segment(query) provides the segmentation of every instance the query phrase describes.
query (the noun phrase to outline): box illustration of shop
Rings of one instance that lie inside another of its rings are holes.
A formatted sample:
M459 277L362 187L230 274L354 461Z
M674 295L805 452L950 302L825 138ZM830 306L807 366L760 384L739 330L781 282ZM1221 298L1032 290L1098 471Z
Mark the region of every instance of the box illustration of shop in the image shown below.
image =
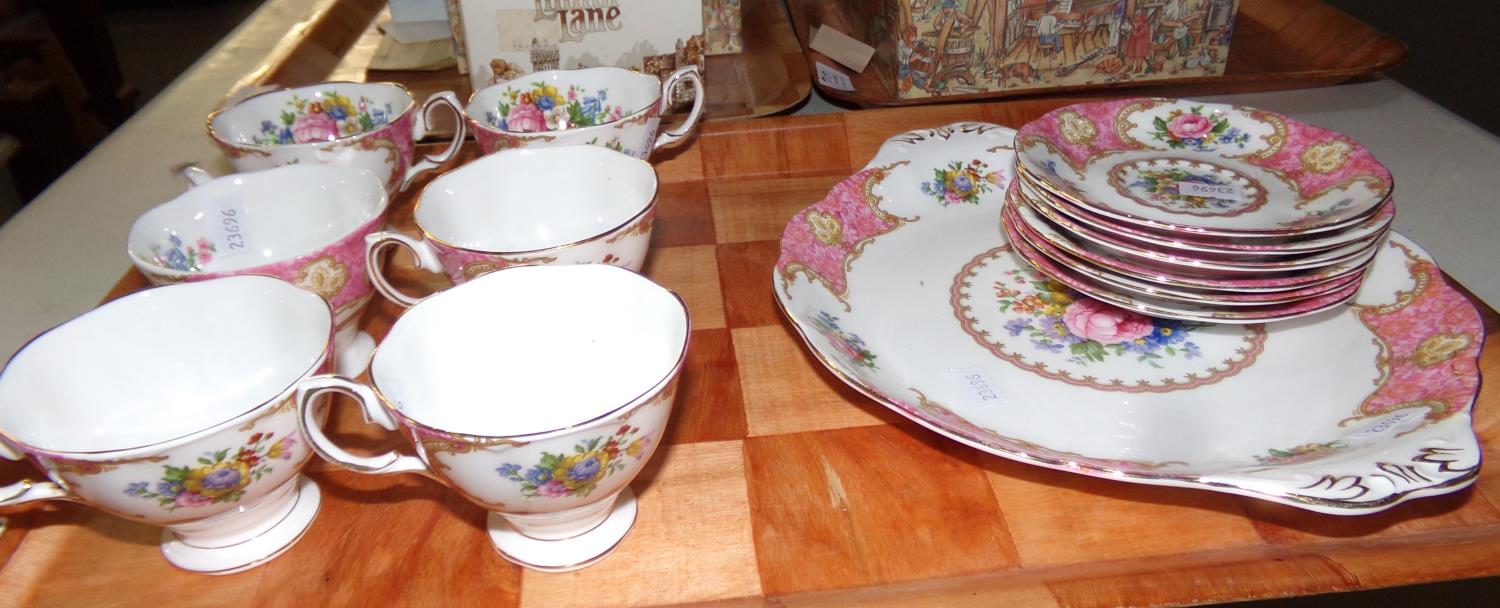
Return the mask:
M1223 75L1227 60L1239 0L889 0L885 2L840 1L848 23L865 23L864 40L877 49L872 65L900 96L907 99L1002 91Z
M450 0L456 7L454 34L462 37L468 71L474 90L536 71L605 66L622 67L664 77L680 66L701 65L704 49L702 0Z

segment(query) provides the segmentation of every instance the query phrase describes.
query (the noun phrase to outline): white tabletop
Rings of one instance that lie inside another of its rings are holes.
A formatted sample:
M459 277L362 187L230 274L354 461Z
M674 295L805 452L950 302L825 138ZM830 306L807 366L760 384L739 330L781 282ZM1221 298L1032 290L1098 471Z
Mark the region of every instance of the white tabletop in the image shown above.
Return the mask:
M11 353L34 335L94 307L128 267L124 243L130 224L141 212L182 192L184 182L168 170L176 163L198 161L215 174L228 173L228 166L204 135L202 119L243 75L254 69L278 39L274 36L232 35L126 123L2 228L0 237L0 285L5 285L4 314L0 319L0 352ZM1493 244L1500 235L1500 216L1493 208L1493 193L1500 192L1500 140L1393 81L1381 80L1316 89L1221 96L1210 99L1265 108L1349 134L1363 143L1392 169L1400 208L1395 226L1434 254L1443 268L1487 302L1500 305L1500 248ZM270 3L252 20L259 27L284 29L303 15L281 3ZM834 109L816 98L802 113Z

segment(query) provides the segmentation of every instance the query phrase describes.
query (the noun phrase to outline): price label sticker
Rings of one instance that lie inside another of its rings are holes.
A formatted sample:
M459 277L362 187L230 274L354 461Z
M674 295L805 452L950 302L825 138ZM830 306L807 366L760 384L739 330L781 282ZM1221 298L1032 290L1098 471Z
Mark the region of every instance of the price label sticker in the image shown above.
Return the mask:
M1240 202L1246 200L1243 190L1237 186L1231 185L1217 185L1194 182L1179 182L1178 187L1178 194L1185 196L1191 196Z
M815 62L816 77L819 83L830 88L845 91L854 91L855 87L848 75L822 62Z
M1419 427L1421 423L1425 421L1428 410L1424 408L1407 408L1392 412L1380 418L1349 434L1348 439L1374 439L1390 435L1404 433Z
M632 154L642 160L647 160L655 146L657 134L661 120L659 117L652 117L646 121L644 138L639 149Z
M979 368L956 368L948 370L950 379L958 389L963 399L969 406L977 408L988 408L998 406L1008 401L1005 396L984 370Z
M214 235L213 239L216 249L214 253L219 257L226 258L244 254L251 251L251 241L247 227L247 220L243 200L237 192L229 195L213 199L206 205L204 221L210 226L209 232Z

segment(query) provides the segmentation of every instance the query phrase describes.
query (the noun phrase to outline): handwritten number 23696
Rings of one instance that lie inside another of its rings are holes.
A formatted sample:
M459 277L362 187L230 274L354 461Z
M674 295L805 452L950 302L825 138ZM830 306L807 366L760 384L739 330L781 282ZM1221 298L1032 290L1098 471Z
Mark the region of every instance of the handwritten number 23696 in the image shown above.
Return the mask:
M244 236L241 232L241 227L237 210L231 209L221 210L221 223L225 232L225 241L229 249L242 249L246 246Z

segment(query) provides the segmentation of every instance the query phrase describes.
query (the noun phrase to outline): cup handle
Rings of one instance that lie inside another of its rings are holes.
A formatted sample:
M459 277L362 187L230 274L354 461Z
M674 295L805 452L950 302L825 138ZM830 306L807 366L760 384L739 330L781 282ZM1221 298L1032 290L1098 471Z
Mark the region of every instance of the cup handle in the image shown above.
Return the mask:
M173 171L187 180L189 189L205 184L214 179L214 176L205 170L195 162L185 162L174 167Z
M431 111L440 104L444 105L455 114L456 130L452 141L444 151L436 155L427 155L409 167L399 189L403 192L415 178L422 173L439 167L454 157L459 150L467 134L467 122L463 109L463 105L452 91L442 91L432 95L424 102L413 124L413 141L420 141L427 133Z
M678 83L684 80L690 81L694 90L693 106L686 120L674 131L662 132L657 138L653 146L653 150L676 144L691 134L700 116L705 99L704 86L697 66L689 65L675 71L663 82L659 114L665 113L671 107L672 93Z
M435 249L423 239L416 239L396 231L377 231L366 236L366 270L372 284L378 292L388 299L403 307L414 306L422 298L415 298L402 293L388 282L383 273L383 253L386 248L392 246L401 246L411 252L418 267L429 272L442 273L444 269Z
M27 479L23 479L0 488L0 508L16 506L32 502L46 500L77 500L76 496L58 484L50 481L38 481ZM5 441L0 439L0 457L10 460L18 461L24 459L24 454Z
M301 424L314 450L324 459L359 473L378 474L409 472L431 475L427 465L419 458L390 451L378 455L365 457L352 454L337 445L326 436L318 422L320 411L313 401L317 396L329 391L344 393L354 398L362 407L366 421L390 431L398 431L398 423L381 405L378 396L367 386L336 375L318 375L307 379L299 385L297 400Z

